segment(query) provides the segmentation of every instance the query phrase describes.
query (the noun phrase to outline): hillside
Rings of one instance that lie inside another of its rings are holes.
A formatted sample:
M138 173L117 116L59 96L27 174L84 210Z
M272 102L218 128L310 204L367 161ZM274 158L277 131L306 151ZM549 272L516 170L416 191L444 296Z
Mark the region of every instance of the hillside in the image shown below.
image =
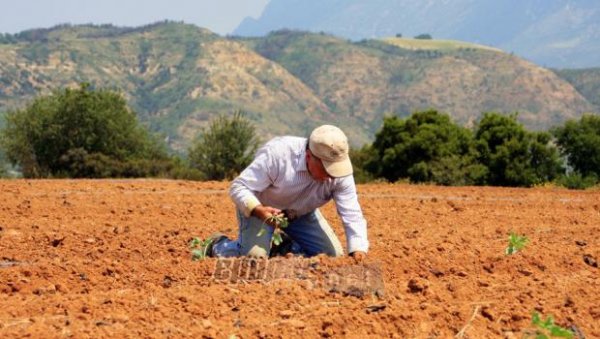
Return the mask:
M170 22L162 22L138 28L122 28L110 26L60 26L49 29L26 31L0 43L0 112L22 107L36 95L49 93L53 89L89 81L93 86L120 88L143 122L153 130L162 133L173 149L183 151L198 132L215 115L243 108L256 124L263 140L277 134L306 135L314 126L326 122L338 124L347 131L355 147L371 141L385 114L408 115L417 110L436 108L453 116L460 123L471 124L485 111L520 112L520 118L530 129L543 129L593 110L593 106L568 83L552 72L519 58L485 46L453 41L398 39L350 41L328 35L289 31L280 31L263 38L224 38L196 26Z
M560 70L555 70L555 73L570 83L591 103L595 105L596 112L600 112L600 68L594 68L592 69L582 69L570 70L566 69Z
M448 42L435 43L429 40L400 39L370 40L353 43L328 35L286 31L280 31L254 41L254 48L262 55L279 63L313 89L316 94L337 114L350 116L373 130L379 127L382 115L393 113L406 116L415 111L433 107L449 113L460 123L472 125L483 111L513 112L518 110L522 122L531 129L545 129L592 109L590 104L569 84L558 77L552 72L519 58L484 46L452 44ZM411 48L399 48L409 44Z
M183 149L213 115L241 108L249 112L249 117L258 122L269 122L261 131L267 136L276 133L304 133L327 118L328 108L301 82L280 66L260 56L239 43L222 38L208 31L194 26L175 23L161 23L132 30L91 27L59 27L48 31L34 41L0 45L0 71L3 75L0 90L0 111L21 106L35 95L48 92L55 87L72 86L84 81L100 87L111 87L121 89L142 120L154 130L165 133L174 149Z
M505 0L501 1L485 0L428 0L424 1L406 0L374 0L370 1L354 0L271 0L259 19L246 18L233 33L242 36L263 36L272 31L286 28L328 33L354 40L388 37L399 33L406 37L412 37L424 33L432 34L434 38L459 40L489 45L520 56L544 66L568 68L600 67L600 2L593 0Z

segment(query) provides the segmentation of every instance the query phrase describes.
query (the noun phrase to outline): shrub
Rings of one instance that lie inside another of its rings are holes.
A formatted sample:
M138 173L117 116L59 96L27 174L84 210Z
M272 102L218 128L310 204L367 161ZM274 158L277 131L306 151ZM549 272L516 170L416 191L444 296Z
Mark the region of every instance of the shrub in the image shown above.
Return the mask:
M78 89L70 89L56 90L50 95L38 97L24 109L9 112L6 117L6 123L0 134L0 143L5 151L7 158L14 164L18 164L25 178L52 177L97 177L120 176L142 176L153 175L160 171L161 166L167 168L170 160L166 152L166 147L150 136L148 132L139 125L135 113L128 108L124 99L120 93L108 90L94 90L87 84L82 84Z
M594 175L585 176L585 177L578 173L570 173L572 174L563 175L559 177L556 181L557 185L563 186L570 189L577 189L582 190L594 186L599 182L597 177Z
M377 134L372 147L374 154L364 165L369 172L378 177L383 177L392 182L408 177L413 182L433 182L446 185L462 185L479 183L486 169L475 162L476 155L470 131L453 123L447 114L441 114L434 110L415 113L406 119L395 117L385 118L383 127Z
M475 140L478 151L478 162L488 168L486 180L487 184L497 186L523 186L530 187L534 185L554 180L563 170L557 149L550 142L550 134L541 132L537 133L527 131L516 119L516 114L507 116L496 113L485 113L475 130Z
M578 173L583 177L600 177L600 115L585 114L578 121L574 120L569 120L561 127L554 128L552 132L556 138L557 145L563 156L566 157L568 163L572 168L574 172Z
M190 163L192 167L203 173L206 179L211 180L216 180L231 179L238 175L251 161L259 144L259 140L256 134L254 125L245 117L243 112L237 110L230 118L224 115L220 115L212 121L207 129L203 129L199 135L188 150Z
M420 34L414 37L416 39L427 40L431 40L432 38L433 37L429 34L425 33L426 34Z

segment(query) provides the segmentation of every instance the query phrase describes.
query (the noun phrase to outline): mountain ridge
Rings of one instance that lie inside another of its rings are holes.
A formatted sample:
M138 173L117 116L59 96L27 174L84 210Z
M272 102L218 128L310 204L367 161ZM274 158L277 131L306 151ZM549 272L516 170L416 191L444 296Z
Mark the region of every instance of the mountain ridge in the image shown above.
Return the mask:
M400 34L410 37L427 32L436 38L458 40L488 45L513 53L546 67L569 68L600 67L600 3L592 0L507 0L503 1L483 0L475 2L471 0L429 0L425 1L403 0L375 0L367 2L356 0L271 0L258 19L247 17L232 33L236 35L247 36L263 36L272 31L286 28L328 33L354 40L390 37Z
M53 89L87 82L97 87L117 88L122 92L143 123L166 138L173 149L183 151L216 114L229 114L238 109L245 110L263 138L284 134L307 135L313 127L323 123L335 123L346 131L355 147L372 140L385 115L406 116L417 110L432 108L448 113L458 122L471 126L483 112L492 110L509 113L519 110L521 119L529 128L544 129L596 109L568 82L548 70L509 54L459 42L415 41L408 39L350 41L332 35L280 30L263 38L222 37L202 28L175 22L162 22L137 28L123 28L108 26L63 26L40 31L32 30L13 42L0 44L0 112L22 107L36 95L48 94ZM435 45L434 49L400 47L401 43Z

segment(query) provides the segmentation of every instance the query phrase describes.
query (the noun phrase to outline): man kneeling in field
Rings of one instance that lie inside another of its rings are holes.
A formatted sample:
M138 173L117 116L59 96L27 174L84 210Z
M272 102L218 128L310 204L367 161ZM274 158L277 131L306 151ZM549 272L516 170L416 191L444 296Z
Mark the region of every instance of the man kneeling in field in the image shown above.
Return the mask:
M204 256L222 257L245 256L264 258L270 256L272 235L280 219L272 216L286 217L289 223L284 232L292 240L297 252L310 256L323 253L333 256L342 256L344 252L339 240L328 223L318 209L332 199L344 226L349 254L359 260L364 259L368 250L367 225L358 201L351 162L349 156L349 147L347 138L341 129L331 125L323 125L313 130L309 138L286 136L273 138L258 150L252 162L232 183L229 193L236 206L239 225L239 235L237 240L231 240L219 232L214 234L203 242L202 249Z

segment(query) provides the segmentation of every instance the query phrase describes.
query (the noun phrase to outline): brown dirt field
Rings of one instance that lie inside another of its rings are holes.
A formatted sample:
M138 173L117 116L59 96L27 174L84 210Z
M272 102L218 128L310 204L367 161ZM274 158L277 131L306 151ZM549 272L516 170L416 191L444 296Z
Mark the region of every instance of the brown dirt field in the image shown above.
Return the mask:
M329 291L306 280L286 279L263 282L222 283L212 278L217 260L191 261L187 243L194 236L205 236L218 229L237 235L233 204L227 194L228 183L204 183L163 180L46 180L40 181L0 180L0 337L172 337L203 336L219 338L240 337L324 337L472 338L521 337L531 331L531 314L535 309L544 316L552 314L560 326L575 326L588 338L600 338L600 192L557 189L461 188L378 184L358 186L360 200L369 225L371 245L368 262L381 265L386 293L382 299L371 295L362 298ZM524 250L510 257L504 254L510 230L529 236L530 242ZM345 236L331 202L322 210L342 240ZM352 265L352 259L316 258L322 267Z

